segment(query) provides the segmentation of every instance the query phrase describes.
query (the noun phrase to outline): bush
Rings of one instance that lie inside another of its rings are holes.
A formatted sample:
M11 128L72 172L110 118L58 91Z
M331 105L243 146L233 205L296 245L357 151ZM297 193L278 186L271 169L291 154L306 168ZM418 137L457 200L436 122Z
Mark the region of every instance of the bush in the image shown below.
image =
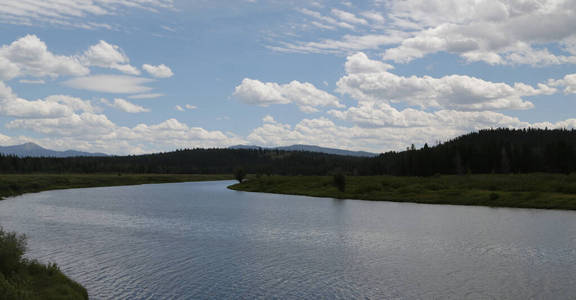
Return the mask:
M15 233L6 232L0 227L0 272L6 276L8 276L17 270L20 265L22 260L22 256L26 250L26 241L24 235L19 235Z
M242 168L237 168L234 170L234 174L236 181L237 179L239 183L242 183L246 176L246 171Z
M341 173L338 173L333 176L333 184L337 187L339 191L344 192L346 188L346 179L345 175Z

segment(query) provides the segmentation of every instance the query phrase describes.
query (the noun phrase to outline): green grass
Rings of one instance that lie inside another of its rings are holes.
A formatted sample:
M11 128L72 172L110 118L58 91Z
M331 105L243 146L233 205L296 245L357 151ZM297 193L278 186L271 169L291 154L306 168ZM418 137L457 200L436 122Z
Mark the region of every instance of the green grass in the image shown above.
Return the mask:
M355 199L379 201L409 202L433 204L476 205L498 207L508 207L576 210L576 174L567 175L555 174L515 174L505 175L495 174L473 175L453 175L426 177L362 176L347 176L345 191L339 191L334 184L332 176L269 176L251 177L243 183L230 186L231 189L243 191L300 195L346 199Z
M86 289L63 274L55 264L44 265L36 261L23 258L26 248L26 241L24 236L13 233L6 232L0 227L0 299L20 300L53 299L68 299L72 300L79 299L88 299L88 295Z
M78 188L131 185L160 183L203 181L228 180L234 179L232 175L199 175L177 174L4 174L0 176L0 198L15 196L26 193L37 192L48 190Z

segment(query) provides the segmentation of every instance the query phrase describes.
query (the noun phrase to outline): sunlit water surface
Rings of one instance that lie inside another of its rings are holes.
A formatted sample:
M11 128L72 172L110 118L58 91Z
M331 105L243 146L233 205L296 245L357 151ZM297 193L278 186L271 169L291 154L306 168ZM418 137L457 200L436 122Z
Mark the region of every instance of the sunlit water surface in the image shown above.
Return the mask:
M53 191L26 195L0 202L0 224L7 229L27 234L29 241L29 256L45 262L57 262L64 272L87 287L93 299L267 299L274 298L309 299L360 298L383 299L572 299L576 294L576 212L426 205L329 199L237 192L225 188L233 182L204 182Z

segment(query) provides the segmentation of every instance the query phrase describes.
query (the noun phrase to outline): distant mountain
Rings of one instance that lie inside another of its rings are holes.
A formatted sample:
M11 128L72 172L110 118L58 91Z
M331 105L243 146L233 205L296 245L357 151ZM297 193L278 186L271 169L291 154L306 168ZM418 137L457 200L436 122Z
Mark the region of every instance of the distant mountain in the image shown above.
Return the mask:
M96 157L108 156L103 153L93 153L77 151L73 150L61 151L57 151L44 148L34 143L26 143L21 145L5 146L0 146L0 153L6 155L14 155L20 157L68 157L91 156L98 156Z
M322 147L318 146L297 144L297 145L286 146L278 147L263 147L252 145L238 145L229 147L229 149L258 149L271 150L294 151L302 151L323 153L330 154L346 156L367 157L374 157L379 155L379 154L362 151L351 151L339 149Z

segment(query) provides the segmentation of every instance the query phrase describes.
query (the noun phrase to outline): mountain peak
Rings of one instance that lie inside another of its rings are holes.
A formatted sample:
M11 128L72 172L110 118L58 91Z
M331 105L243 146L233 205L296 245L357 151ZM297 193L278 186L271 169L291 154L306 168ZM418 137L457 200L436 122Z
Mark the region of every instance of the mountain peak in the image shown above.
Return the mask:
M9 155L14 155L20 157L66 157L89 156L107 156L106 154L100 153L92 153L76 151L72 150L64 151L57 151L44 148L36 143L28 142L20 145L6 146L0 146L0 154Z
M27 150L44 149L46 149L37 144L30 142L28 142L21 145L20 146L25 149ZM16 147L19 145L14 145L16 146L12 146L12 147Z

